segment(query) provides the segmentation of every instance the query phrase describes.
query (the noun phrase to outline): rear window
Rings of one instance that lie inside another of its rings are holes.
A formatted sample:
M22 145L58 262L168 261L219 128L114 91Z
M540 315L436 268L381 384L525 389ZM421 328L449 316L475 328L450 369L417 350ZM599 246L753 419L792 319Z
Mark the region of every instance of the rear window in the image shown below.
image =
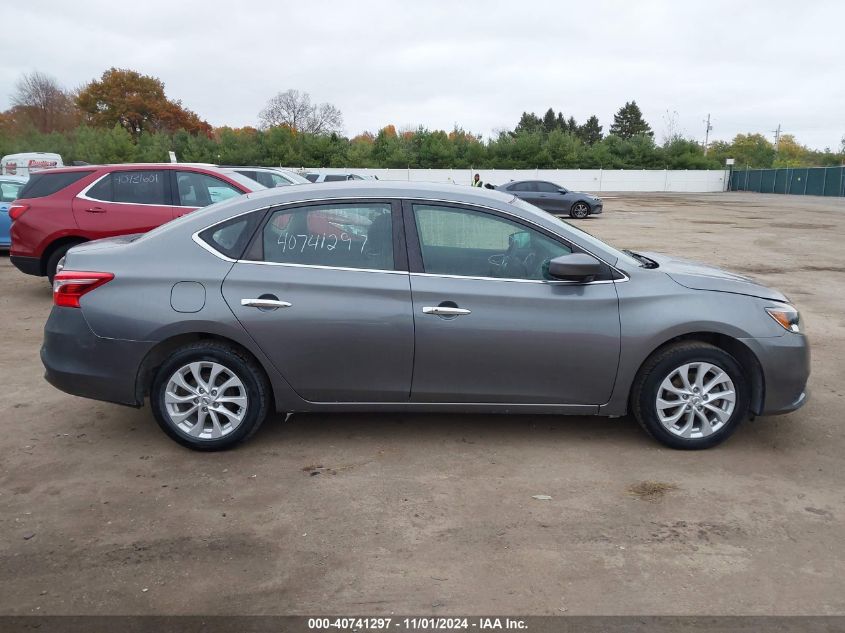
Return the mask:
M46 172L33 174L24 186L19 193L19 198L24 199L39 198L49 196L95 172L91 171L79 171L59 173Z

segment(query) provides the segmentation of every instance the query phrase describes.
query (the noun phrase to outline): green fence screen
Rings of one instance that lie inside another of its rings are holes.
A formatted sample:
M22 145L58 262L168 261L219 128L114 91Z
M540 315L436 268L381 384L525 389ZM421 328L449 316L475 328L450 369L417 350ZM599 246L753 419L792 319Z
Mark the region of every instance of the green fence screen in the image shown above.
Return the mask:
M763 193L775 193L799 195L809 195L845 197L845 166L838 167L793 168L742 170L733 171L730 176L729 191L749 191Z

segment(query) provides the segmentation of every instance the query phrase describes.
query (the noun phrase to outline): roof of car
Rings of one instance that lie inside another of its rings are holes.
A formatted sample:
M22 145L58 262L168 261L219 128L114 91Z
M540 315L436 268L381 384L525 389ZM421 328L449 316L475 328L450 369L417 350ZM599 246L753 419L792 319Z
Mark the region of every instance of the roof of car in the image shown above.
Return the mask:
M275 188L247 194L247 198L267 200L271 204L321 198L365 197L374 198L418 198L430 200L440 200L472 204L509 203L516 197L496 190L476 188L465 185L420 182L369 180L335 181L316 184L302 184L295 187Z
M170 169L183 168L187 167L214 170L220 169L217 165L204 163L174 163L165 162L161 163L131 163L109 164L95 164L80 166L73 166L56 168L37 172L42 173L48 172L53 173L84 172L107 168L114 170L127 170L143 168Z

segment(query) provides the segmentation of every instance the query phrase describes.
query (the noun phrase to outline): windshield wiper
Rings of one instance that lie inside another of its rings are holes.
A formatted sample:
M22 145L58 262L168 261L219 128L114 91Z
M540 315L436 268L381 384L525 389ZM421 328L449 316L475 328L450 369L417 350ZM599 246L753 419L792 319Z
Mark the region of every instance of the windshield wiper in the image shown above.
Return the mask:
M656 268L660 265L657 262L638 253L626 249L622 251L628 255L640 262L643 268L652 269Z

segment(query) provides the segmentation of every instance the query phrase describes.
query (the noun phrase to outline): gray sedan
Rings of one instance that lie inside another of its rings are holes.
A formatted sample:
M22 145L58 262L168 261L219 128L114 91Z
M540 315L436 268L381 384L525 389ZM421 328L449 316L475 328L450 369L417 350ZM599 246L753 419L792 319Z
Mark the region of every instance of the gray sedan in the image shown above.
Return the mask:
M621 251L511 195L466 187L368 181L305 185L268 190L225 201L184 216L145 234L90 242L70 249L54 286L54 302L41 351L47 380L67 393L138 407L149 401L158 424L174 440L197 450L229 448L251 436L271 411L411 411L598 415L616 417L631 412L648 433L671 448L709 448L730 436L747 416L790 412L804 404L810 352L795 309L783 294L733 273L656 254Z
M554 215L568 215L573 218L582 219L590 215L602 214L604 204L600 198L587 193L571 191L557 184L545 181L533 180L525 180L523 181L512 181L498 187L498 190L512 194Z

